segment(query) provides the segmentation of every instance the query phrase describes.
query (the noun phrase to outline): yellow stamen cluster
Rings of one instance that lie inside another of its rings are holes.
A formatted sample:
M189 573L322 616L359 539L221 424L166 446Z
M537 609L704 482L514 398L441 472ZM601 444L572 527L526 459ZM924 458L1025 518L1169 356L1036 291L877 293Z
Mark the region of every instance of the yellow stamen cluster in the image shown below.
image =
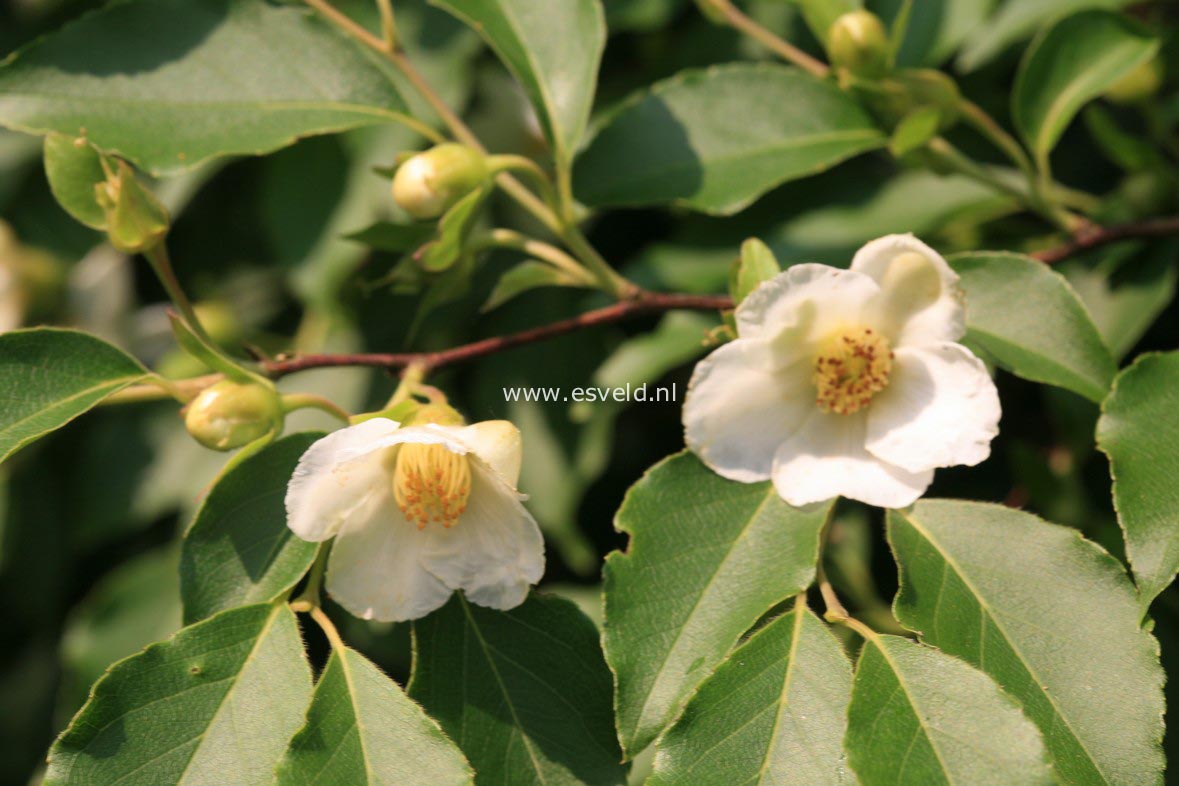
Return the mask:
M450 451L444 445L407 443L400 446L396 455L392 482L395 501L403 514L421 530L431 521L442 524L446 528L452 527L466 509L471 487L471 473L467 456Z
M831 337L815 361L812 379L817 391L816 405L823 411L844 415L851 414L868 405L872 397L887 386L892 367L893 354L887 339L866 326L841 330Z

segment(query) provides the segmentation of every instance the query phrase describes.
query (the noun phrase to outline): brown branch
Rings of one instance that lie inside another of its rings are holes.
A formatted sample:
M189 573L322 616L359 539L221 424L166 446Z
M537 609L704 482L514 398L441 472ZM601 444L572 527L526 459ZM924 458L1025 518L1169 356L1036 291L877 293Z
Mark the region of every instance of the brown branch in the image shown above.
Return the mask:
M1125 240L1167 236L1179 234L1179 216L1170 216L1104 227L1094 225L1082 231L1070 241L1061 245L1031 254L1032 257L1049 265L1055 264L1089 250Z
M510 334L484 339L444 350L429 352L336 354L310 354L264 362L263 369L272 376L277 377L309 369L342 366L365 366L389 369L399 369L414 365L430 370L478 358L597 325L611 324L638 316L678 309L711 311L732 308L733 302L728 296L645 293L640 297L583 313L574 317Z

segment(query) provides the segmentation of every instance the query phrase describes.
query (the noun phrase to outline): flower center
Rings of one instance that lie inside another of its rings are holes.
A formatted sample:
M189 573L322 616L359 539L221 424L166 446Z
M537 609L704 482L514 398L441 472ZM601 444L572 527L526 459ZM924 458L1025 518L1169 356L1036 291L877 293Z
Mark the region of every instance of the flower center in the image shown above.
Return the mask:
M466 509L471 487L471 473L467 456L449 451L444 445L407 443L399 448L394 465L392 485L395 500L402 513L421 530L431 521L440 523L447 528L452 527Z
M845 415L851 414L868 405L872 397L887 386L892 367L893 354L887 339L867 327L854 327L839 331L830 338L816 359L812 378L817 392L816 404L822 411Z

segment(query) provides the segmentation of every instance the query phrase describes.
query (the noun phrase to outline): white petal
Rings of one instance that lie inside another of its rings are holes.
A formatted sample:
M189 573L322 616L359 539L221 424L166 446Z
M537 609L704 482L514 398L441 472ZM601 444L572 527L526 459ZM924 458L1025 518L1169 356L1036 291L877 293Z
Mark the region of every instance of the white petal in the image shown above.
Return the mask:
M784 369L774 370L768 360L770 350L764 340L738 339L719 348L697 364L689 384L683 408L686 443L711 469L727 478L743 483L769 479L775 451L801 424L814 407L809 363L797 363Z
M285 499L288 525L297 536L307 541L322 541L334 536L348 518L366 502L373 492L389 485L388 471L375 453L383 447L383 440L399 428L395 421L382 418L376 418L334 432L317 441L303 454L289 482Z
M531 585L540 580L544 570L544 546L542 536L536 522L520 502L520 496L496 473L475 459L472 463L472 487L467 509L450 529L430 524L423 533L429 536L422 555L422 564L452 589L462 589L469 600L477 604L503 610L512 608L523 602Z
M799 506L840 496L887 508L904 508L920 497L932 480L933 470L913 473L887 463L869 453L864 447L866 416L863 411L850 415L824 413L816 409L799 432L781 446L774 461L773 482L780 496L791 505Z
M856 253L850 269L871 276L880 285L882 296L878 303L878 325L894 339L894 346L915 345L958 340L965 333L965 314L958 276L939 253L910 234L888 236L869 242Z
M959 344L945 343L937 346L901 349L896 352L889 386L872 400L868 409L867 449L878 458L912 471L958 465L975 465L989 457L991 440L997 435L1001 409L996 389L983 363L968 350Z
M849 322L858 323L864 310L879 294L879 287L873 279L862 273L819 264L808 263L793 266L760 285L744 299L735 312L738 334L743 338L776 339L786 333L786 343L805 351L807 341L824 337L834 329ZM799 358L796 353L777 358L783 365ZM780 342L774 341L775 355L781 352Z
M456 433L456 437L469 447L471 451L507 481L514 489L518 484L522 461L522 444L520 430L513 424L505 419L479 422L465 427Z
M368 506L364 516L354 518L341 531L332 547L326 579L326 589L333 599L351 613L361 618L383 621L404 621L419 618L442 606L450 597L453 590L422 565L422 553L429 543L428 529L421 531L401 514L390 494L385 494L374 504Z

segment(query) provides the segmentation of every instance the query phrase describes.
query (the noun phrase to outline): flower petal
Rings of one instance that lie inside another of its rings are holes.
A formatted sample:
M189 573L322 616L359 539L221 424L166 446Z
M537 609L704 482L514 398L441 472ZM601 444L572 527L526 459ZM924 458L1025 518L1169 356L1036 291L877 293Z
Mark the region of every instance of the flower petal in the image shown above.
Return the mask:
M463 590L468 600L480 605L502 610L513 608L523 602L531 585L540 580L544 570L544 547L542 535L534 519L521 503L519 495L497 473L476 459L472 464L472 487L467 508L454 526L448 529L432 524L423 532L428 538L421 557L423 565L450 588Z
M390 494L384 494L376 503L367 506L364 517L356 516L341 530L332 548L326 578L326 589L333 599L351 613L365 619L384 621L404 621L419 618L442 606L450 597L453 590L422 565L422 553L429 543L428 529L421 531L401 513Z
M375 418L332 433L317 441L303 454L289 482L285 499L288 526L299 537L308 541L324 541L335 535L352 514L364 505L373 491L388 485L388 472L374 453L383 447L383 441L398 429L398 423L384 418Z
M697 364L687 390L683 410L686 444L711 469L727 478L742 482L754 482L769 479L775 451L801 424L814 407L809 364L797 364L775 371L767 360L770 350L765 341L739 338L719 348Z
M934 346L896 350L890 385L874 398L869 407L866 448L875 456L911 471L958 465L974 466L989 456L991 440L997 435L1001 409L996 388L983 363L963 346L951 342Z
M507 481L514 489L518 484L522 461L522 444L520 430L508 420L493 420L480 422L462 428L456 433L456 437L469 447L471 451Z
M867 418L864 412L847 415L824 413L816 409L800 430L781 446L775 458L772 478L779 495L789 504L798 506L842 496L880 507L899 508L908 506L921 496L932 480L933 470L913 473L887 463L869 453L864 447Z
M879 287L873 279L862 273L819 264L808 263L795 265L760 285L743 300L734 313L740 338L786 339L774 342L776 359L784 365L800 358L799 351L808 351L808 342L825 336L839 326L858 319L868 304L879 296ZM790 345L797 348L795 353L782 354Z
M893 340L895 346L918 345L957 340L965 333L964 298L958 285L959 277L939 253L910 234L888 236L869 242L856 253L850 269L872 277L880 286L881 296L877 304L877 323Z

